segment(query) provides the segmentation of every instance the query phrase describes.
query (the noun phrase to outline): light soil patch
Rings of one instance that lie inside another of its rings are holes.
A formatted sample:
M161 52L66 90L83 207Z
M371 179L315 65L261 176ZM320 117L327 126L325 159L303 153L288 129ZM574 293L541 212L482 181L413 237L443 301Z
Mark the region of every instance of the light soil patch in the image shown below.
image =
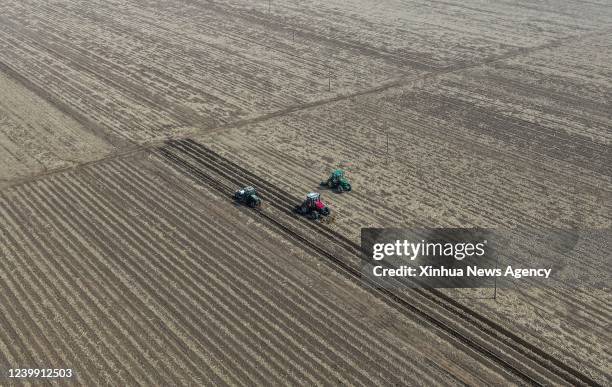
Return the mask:
M48 103L4 74L0 73L0 186L5 182L18 178L22 178L56 169L77 165L84 162L98 159L112 152L113 148L108 144L82 127L79 123L68 117Z

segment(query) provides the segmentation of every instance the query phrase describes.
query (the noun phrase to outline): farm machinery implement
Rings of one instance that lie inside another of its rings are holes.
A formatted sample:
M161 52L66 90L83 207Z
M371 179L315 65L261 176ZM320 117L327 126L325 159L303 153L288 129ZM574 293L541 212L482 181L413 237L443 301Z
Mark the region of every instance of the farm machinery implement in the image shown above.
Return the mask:
M330 218L331 211L321 200L321 195L316 192L309 193L301 204L292 208L298 199L269 181L252 173L239 164L223 157L203 145L191 140L168 141L166 147L159 149L160 155L179 167L188 176L226 194L229 186L245 182L260 187L269 201L271 211L256 211L257 216L298 245L327 259L337 270L368 289L397 310L406 315L419 318L444 332L455 340L507 372L530 384L541 385L597 385L589 377L578 372L496 322L471 310L437 289L408 288L404 293L379 286L362 274L363 259L360 246L320 222L295 222L277 215L291 212L322 220Z
M340 169L334 170L326 181L323 181L319 184L323 187L328 187L339 193L346 192L350 192L352 188L348 180L345 176L344 171Z
M278 211L308 215L313 211L329 213L324 203L314 204L321 199L319 193L311 192L302 204L291 209L298 199L272 183L252 173L239 164L225 158L206 147L191 140L169 141L166 147L159 150L160 154L183 170L186 175L209 186L222 193L226 193L230 185L246 183L260 187L269 201L272 212L256 211L257 216L295 243L327 259L332 266L372 292L398 311L409 316L418 318L442 331L458 343L465 345L476 354L497 365L502 369L531 385L597 385L594 381L560 361L526 340L487 317L476 313L444 293L435 289L408 288L403 292L397 292L393 289L379 286L362 273L363 258L360 246L320 222L293 222L278 216Z
M320 194L315 192L309 192L306 197L302 204L296 206L294 210L298 214L307 216L312 219L329 219L331 212L328 206L324 204L321 200Z
M257 194L257 192L255 188L251 186L247 186L236 191L234 195L235 200L240 203L246 204L248 206L252 208L257 208L261 207L262 202L261 198Z

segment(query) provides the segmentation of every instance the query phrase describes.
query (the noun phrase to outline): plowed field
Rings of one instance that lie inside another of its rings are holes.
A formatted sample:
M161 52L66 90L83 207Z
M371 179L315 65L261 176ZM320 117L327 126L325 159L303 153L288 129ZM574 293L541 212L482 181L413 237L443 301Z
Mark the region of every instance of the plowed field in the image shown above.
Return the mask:
M0 197L2 273L1 292L2 328L0 332L1 366L73 368L80 383L97 384L102 381L114 384L250 384L298 384L323 383L380 384L484 382L495 383L509 376L485 367L427 328L393 310L248 215L244 208L233 206L227 198L184 179L155 156L139 156L88 167L5 190Z
M383 385L544 383L549 384L610 384L612 300L608 289L582 289L558 282L546 288L500 289L493 300L489 291L383 292L372 288L351 272L362 227L486 227L508 230L513 239L550 230L609 230L612 226L612 86L611 5L605 1L327 1L81 0L5 0L0 3L0 369L4 378L9 368L73 368L78 382L91 384ZM293 217L289 209L336 167L345 168L355 190L346 196L323 191L323 196L335 213L335 222L324 226ZM609 279L610 249L578 242L560 254ZM229 196L242 182L256 184L266 195L262 212L235 206Z

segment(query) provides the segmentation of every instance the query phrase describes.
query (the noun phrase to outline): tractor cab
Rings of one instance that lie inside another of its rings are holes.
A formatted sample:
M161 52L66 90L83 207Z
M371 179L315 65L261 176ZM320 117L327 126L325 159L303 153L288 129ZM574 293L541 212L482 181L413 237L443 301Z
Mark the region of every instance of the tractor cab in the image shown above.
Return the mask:
M234 199L249 206L254 208L256 207L260 207L261 203L261 198L257 194L257 192L255 188L251 186L247 186L237 190L234 195Z
M307 194L307 199L306 199L308 206L312 207L318 211L320 211L327 206L321 201L321 197L319 193L313 192L311 192Z
M310 207L318 207L317 204L322 202L321 201L320 198L320 194L315 192L311 192L307 194L306 199L306 204Z
M320 200L320 194L316 192L311 192L307 194L307 200L314 202Z
M248 196L252 195L256 195L257 193L254 187L250 186L247 186L240 190L242 195Z
M340 180L344 178L344 171L340 169L336 169L338 170L334 170L331 175L331 179L335 182L339 182Z
M308 215L313 219L317 219L321 216L325 217L329 216L330 212L329 208L321 201L321 195L316 192L309 192L306 196L306 198L302 204L295 207L294 211L302 215Z
M351 191L351 185L346 178L343 169L334 169L327 180L321 181L320 186L324 187L328 187L339 193L343 192L347 192Z
M236 191L236 197L245 198L249 197L253 195L257 195L256 189L254 187L250 186L246 186Z

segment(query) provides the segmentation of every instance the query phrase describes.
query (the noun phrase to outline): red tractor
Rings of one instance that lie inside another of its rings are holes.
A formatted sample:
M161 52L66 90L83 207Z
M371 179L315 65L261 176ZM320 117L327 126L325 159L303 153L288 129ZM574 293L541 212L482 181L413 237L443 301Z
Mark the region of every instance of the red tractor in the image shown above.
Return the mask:
M294 211L301 215L305 215L313 219L318 219L321 217L327 218L331 213L329 208L321 201L320 194L315 192L311 192L307 194L305 201L302 204L295 207Z

